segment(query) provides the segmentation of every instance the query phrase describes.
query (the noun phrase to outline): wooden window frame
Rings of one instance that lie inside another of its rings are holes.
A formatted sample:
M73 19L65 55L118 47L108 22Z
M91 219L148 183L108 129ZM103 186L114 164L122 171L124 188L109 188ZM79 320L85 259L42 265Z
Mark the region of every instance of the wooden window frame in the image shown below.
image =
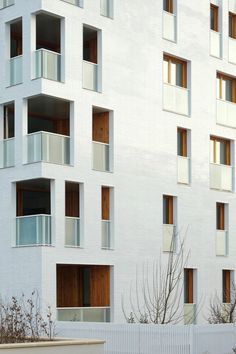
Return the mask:
M163 10L165 11L173 14L174 12L174 0L163 0ZM165 8L166 6L166 10Z
M236 78L234 77L229 76L222 73L217 73L217 77L219 80L219 99L223 99L223 93L222 84L222 80L228 80L232 82L232 102L235 103L236 103Z
M217 217L216 224L217 230L225 230L225 204L223 203L218 203L217 201L216 206L216 219Z
M194 302L194 294L193 296L194 288L194 269L190 268L185 268L184 271L184 283L185 281L184 288L184 303L193 304Z
M230 303L231 301L231 270L227 270L226 269L222 270L222 302L225 303Z
M187 157L188 155L188 148L187 144L188 138L188 130L184 128L177 128L177 139L179 138L179 134L181 134L181 145L182 155L178 155L178 156Z
M211 26L211 16L210 19L210 26L211 30L216 31L214 32L219 32L219 7L213 4L210 4L210 17L213 11L213 29Z
M226 144L226 154L225 159L226 161L226 165L230 166L231 164L231 141L227 139L220 138L218 137L212 136L211 135L210 140L213 141L213 163L217 163L216 160L216 142L222 142Z
M236 14L231 12L229 12L229 37L235 39L236 39ZM231 17L231 22L230 20Z
M187 61L179 59L175 57L174 57L164 54L163 60L168 62L168 80L167 80L170 85L171 83L171 63L177 64L181 64L183 66L182 75L182 86L179 87L186 88L187 88Z

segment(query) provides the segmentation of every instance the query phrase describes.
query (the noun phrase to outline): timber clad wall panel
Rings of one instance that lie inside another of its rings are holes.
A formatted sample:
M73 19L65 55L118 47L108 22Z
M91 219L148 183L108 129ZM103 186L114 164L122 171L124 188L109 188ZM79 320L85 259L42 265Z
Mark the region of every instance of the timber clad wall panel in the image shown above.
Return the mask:
M102 220L110 220L110 188L108 187L102 187Z
M84 49L86 49L87 56L86 60L93 63L97 64L97 38L93 38L84 42Z
M94 113L93 116L93 141L97 141L103 143L109 144L109 112L104 112L100 113Z
M67 119L59 119L53 122L54 126L54 129L55 133L68 136L70 135L69 130L69 120Z
M91 268L91 277L90 282L91 292L91 306L94 307L100 307L98 306L109 307L110 305L110 271L109 266L94 266L92 267Z
M70 182L66 182L66 193L65 204L66 216L71 217L80 217L80 201L79 184L77 183Z
M185 269L184 272L184 292L185 292L184 296L185 300L184 298L185 303L193 303L193 269Z
M223 270L222 273L223 282L222 287L223 303L230 303L231 301L231 271L229 270Z

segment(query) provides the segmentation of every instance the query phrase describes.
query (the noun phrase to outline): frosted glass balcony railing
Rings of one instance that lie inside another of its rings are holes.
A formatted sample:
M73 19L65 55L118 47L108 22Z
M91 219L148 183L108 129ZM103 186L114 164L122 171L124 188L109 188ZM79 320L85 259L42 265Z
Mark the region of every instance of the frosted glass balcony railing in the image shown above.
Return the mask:
M75 321L92 322L110 322L110 307L76 307L72 308L69 307L65 308L57 308L57 320L60 321L72 321L77 322Z
M4 168L11 167L15 165L15 139L13 138L9 139L7 139L0 141L0 168Z
M0 9L3 9L4 8L15 4L15 1L13 0L0 0Z
M176 247L175 242L175 226L172 224L163 224L163 251L166 252L174 252Z
M18 56L11 58L9 61L9 85L11 86L19 84L23 82L23 56Z
M109 157L109 149L110 151L109 144L93 141L93 169L101 171L110 171Z
M112 12L113 0L100 0L100 11L101 15L107 17L112 18L113 16L112 17Z
M62 164L70 164L70 138L66 136L62 135L45 132L38 132L27 135L27 155L28 153L27 162L32 163L40 161L51 163Z
M35 52L35 74L34 78L43 78L52 80L57 81L61 81L61 54L51 51L44 49L40 49L36 51Z
M45 246L51 245L51 215L33 215L31 216L22 216L16 218L16 246L26 246L43 245L47 245Z
M236 64L236 39L232 38L229 38L229 44L228 42L229 48L229 62Z
M216 255L219 256L226 256L227 254L227 231L223 230L216 230Z
M186 325L191 324L195 324L196 322L196 304L192 303L185 303L184 306L184 324Z
M215 57L221 57L221 35L220 33L213 30L210 30L210 55L214 56Z
M110 249L114 246L112 245L111 232L111 221L109 220L102 220L102 226L101 224L102 232L102 243L101 247L104 249Z
M83 60L83 88L95 91L99 90L98 89L98 64L97 64Z
M221 190L230 191L232 191L232 184L233 170L232 166L220 164L210 163L210 188Z
M61 0L63 1L76 6L81 7L82 7L81 0Z
M66 246L79 247L81 246L80 227L80 219L75 217L66 217L65 224L65 244Z
M178 183L189 184L190 180L190 160L188 157L178 156L177 159L177 173Z
M173 14L165 11L163 11L163 38L172 41L176 41L176 15Z
M168 84L165 83L163 89L163 106L164 110L170 111L176 113L185 115L189 115L189 101L190 93L188 89L181 87Z
M221 99L217 99L217 112L216 119L218 124L220 124L231 127L236 128L236 103L231 102L222 100Z

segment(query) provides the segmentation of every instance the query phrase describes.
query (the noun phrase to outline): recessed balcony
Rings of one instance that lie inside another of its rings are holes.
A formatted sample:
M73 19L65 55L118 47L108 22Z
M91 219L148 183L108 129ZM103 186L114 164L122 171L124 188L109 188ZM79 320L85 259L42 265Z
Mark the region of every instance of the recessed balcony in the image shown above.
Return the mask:
M46 96L38 96L28 100L28 133L26 137L26 147L27 155L26 159L27 163L32 163L41 161L43 162L67 165L70 164L70 138L69 134L70 106L69 102Z
M34 70L33 77L34 79L43 78L56 81L61 81L61 21L59 18L55 17L42 13L36 15L36 50L34 54Z
M175 250L175 242L176 244L175 235L175 225L171 224L163 224L163 251L166 252L174 252Z
M15 4L15 0L0 0L0 9L2 9Z
M186 88L165 83L164 82L163 91L163 106L164 110L188 116L189 114L190 91Z
M48 246L52 245L51 228L50 184L50 180L42 179L34 179L36 180L31 180L19 182L16 185L16 203L17 207L16 224L16 239L15 243L16 247L27 246Z
M176 41L176 15L172 13L165 11L163 11L163 38L174 42Z
M177 177L178 183L189 184L190 180L190 159L189 157L179 156L177 158Z
M236 103L220 99L217 99L217 112L216 119L218 124L220 124L231 127L236 128Z
M218 32L213 30L210 30L210 55L220 58L221 56L221 33Z
M210 188L215 189L227 191L232 191L233 187L233 167L229 165L218 164L214 163L210 163Z
M216 255L219 256L226 256L227 254L227 250L228 242L227 243L228 236L227 238L228 232L225 230L216 230Z
M186 325L195 324L196 322L196 304L192 303L185 303L184 306L184 324Z

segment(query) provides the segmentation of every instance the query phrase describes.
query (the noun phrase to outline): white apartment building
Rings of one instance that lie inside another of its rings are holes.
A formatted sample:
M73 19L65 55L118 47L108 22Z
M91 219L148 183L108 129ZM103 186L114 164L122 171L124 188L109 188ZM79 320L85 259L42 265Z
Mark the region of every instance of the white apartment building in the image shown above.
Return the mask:
M43 303L51 305L58 320L124 322L121 303L122 295L128 302L131 284L135 281L137 267L147 262L151 264L161 256L164 262L168 257L172 236L186 234L185 248L191 250L184 276L183 311L194 312L201 298L205 299L197 316L197 323L205 322L210 298L216 291L225 303L230 301L230 292L236 267L236 208L235 187L236 91L236 0L164 0L0 0L0 239L0 293L4 297L38 290Z

